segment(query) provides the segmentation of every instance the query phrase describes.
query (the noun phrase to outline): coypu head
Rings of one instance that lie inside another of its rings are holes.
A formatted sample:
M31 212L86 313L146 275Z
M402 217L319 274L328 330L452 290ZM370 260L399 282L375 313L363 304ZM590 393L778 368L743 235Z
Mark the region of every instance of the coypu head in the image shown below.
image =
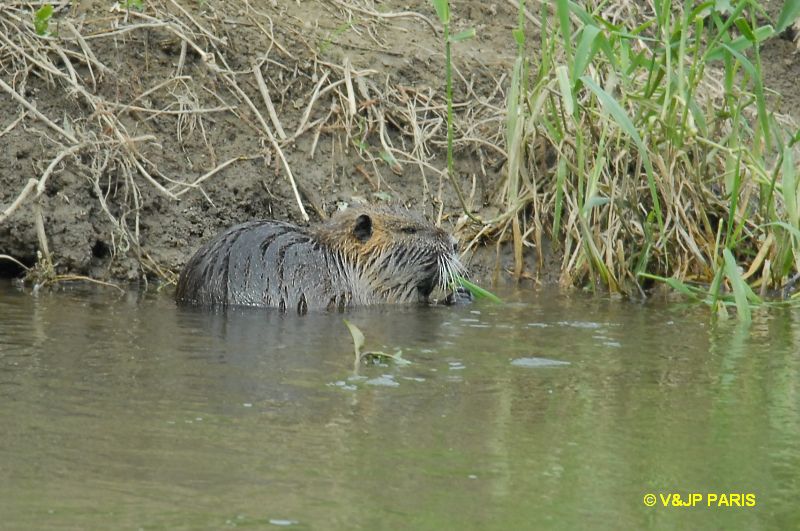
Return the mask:
M457 256L457 241L443 229L435 226L418 215L397 207L371 206L360 206L347 209L336 214L328 221L317 227L313 234L320 243L339 253L367 284L366 288L388 302L427 301L434 289L439 288L446 292L451 290L456 275L463 273L464 268Z

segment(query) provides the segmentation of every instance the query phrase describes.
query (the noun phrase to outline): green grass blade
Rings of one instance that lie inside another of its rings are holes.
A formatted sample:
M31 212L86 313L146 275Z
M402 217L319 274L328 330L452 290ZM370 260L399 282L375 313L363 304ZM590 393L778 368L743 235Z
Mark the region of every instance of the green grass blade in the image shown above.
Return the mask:
M751 322L751 310L748 298L748 292L753 293L742 278L734 257L730 250L726 248L722 250L725 264L725 274L729 279L733 291L738 315L741 320Z
M575 97L569 77L568 71L566 65L561 65L556 68L556 74L564 108L567 114L571 116L575 116L576 104Z
M476 33L475 28L469 28L460 32L450 36L450 42L455 43L459 42L475 37Z
M592 90L600 102L605 111L610 114L622 129L633 141L636 145L645 168L647 174L649 187L653 203L653 207L659 226L660 230L663 234L664 226L655 180L655 175L648 154L648 150L633 123L627 113L611 95L599 86L588 76L582 76L581 81Z
M742 180L741 167L741 151L737 153L737 157L733 163L733 177L730 189L730 200L725 241L732 247L732 240L734 233L734 228L736 224L736 216Z
M591 61L597 51L596 40L601 31L600 28L593 25L589 25L582 28L581 35L575 54L572 73L572 80L577 81L583 74L586 68Z
M439 19L442 24L449 24L450 20L449 0L430 0L436 12Z
M562 215L564 194L565 194L564 186L566 175L566 160L563 158L559 158L557 169L557 183L555 203L555 209L552 236L554 241L560 241L560 227Z
M702 301L704 293L696 288L689 285L674 277L664 277L657 275L646 273L641 273L637 276L656 280L666 284L675 291L695 301Z
M593 24L594 17L581 6L577 3L570 0L567 3L570 12L577 16L580 21L585 25Z
M469 291L475 299L485 298L495 303L504 303L501 299L489 291L465 279L463 276L457 275L455 279L457 283L458 283Z
M756 99L758 121L768 146L770 142L769 116L766 109L766 103L763 84L763 77L759 69L745 56L731 46L723 44L722 48L736 58L753 80Z
M598 85L588 76L582 76L580 80L594 92L604 109L610 114L623 130L635 143L644 152L644 144L636 128L627 113L611 95Z
M793 152L791 148L787 146L784 149L781 169L782 173L782 192L784 200L784 206L790 224L794 227L800 228L800 214L798 211L798 194L796 174L796 168L794 163Z
M365 337L359 328L346 319L343 319L344 324L346 325L352 337L354 346L354 350L355 356L357 360L361 357L361 348L362 350L365 341Z
M795 238L800 239L800 229L785 222L779 221L772 222L762 225L761 227L777 226L782 228L791 234Z
M560 28L563 46L567 56L567 65L571 64L572 60L572 30L569 15L569 4L568 0L556 0L556 10L559 21L559 28Z
M782 32L797 20L800 16L800 2L796 0L784 0L784 4L776 22L776 32Z
M751 42L746 36L741 36L726 43L721 44L707 52L705 59L707 61L713 61L723 59L725 51L733 51L741 53L749 49L755 44L759 44L768 38L776 34L773 26L767 25L754 29L753 34L756 40Z

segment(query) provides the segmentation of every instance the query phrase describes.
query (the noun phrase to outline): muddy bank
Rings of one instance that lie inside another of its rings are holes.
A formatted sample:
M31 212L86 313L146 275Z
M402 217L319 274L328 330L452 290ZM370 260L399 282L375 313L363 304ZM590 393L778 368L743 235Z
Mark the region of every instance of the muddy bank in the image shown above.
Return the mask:
M0 252L33 267L39 251L49 254L55 273L84 275L104 280L172 279L194 250L222 228L249 219L266 217L304 223L317 221L339 207L359 201L398 201L436 220L467 244L479 230L463 217L451 184L445 179L444 60L436 16L427 1L386 2L377 7L335 0L304 2L186 2L146 1L140 11L93 1L57 4L46 36L35 33L28 3L7 2L0 8L3 92L0 98L0 213ZM456 177L467 196L468 207L487 219L496 216L504 180L504 104L516 46L511 35L518 13L512 2L459 2L454 5L454 31L473 26L478 36L455 46ZM788 36L765 46L762 56L769 82L785 95L776 105L798 113L797 50ZM474 243L473 272L480 281L504 279L513 257L503 244L505 233L487 233ZM543 241L541 248L527 247L524 277L549 283L558 279L560 262ZM4 275L22 272L9 261L0 261Z
M21 97L2 99L4 149L0 155L0 202L5 208L18 196L29 179L40 179L55 160L38 197L34 192L0 226L0 249L31 267L39 250L34 209L39 204L47 243L57 273L84 274L95 278L134 280L144 275L171 279L198 244L232 223L264 217L311 223L344 205L359 201L399 201L454 229L459 210L450 186L442 177L444 137L440 39L425 1L388 15L335 2L286 2L256 8L240 2L147 2L144 11L110 10L104 1L57 8L50 24L54 36L39 37L29 28L27 7L23 3L4 8L5 23L15 31L7 41L4 79ZM513 10L503 8L496 18L478 2L464 9L464 23L479 26L482 37L459 49L459 80L458 105L458 176L477 211L489 202L500 180L503 160L500 144L504 77L513 53L503 20L513 21ZM34 117L21 98L54 122L51 127Z

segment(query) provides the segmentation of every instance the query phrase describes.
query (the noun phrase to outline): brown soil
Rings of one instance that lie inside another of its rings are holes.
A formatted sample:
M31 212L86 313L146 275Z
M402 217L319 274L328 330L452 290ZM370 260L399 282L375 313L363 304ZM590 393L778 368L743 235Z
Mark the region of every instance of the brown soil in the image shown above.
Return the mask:
M198 246L227 225L263 217L305 222L286 170L290 168L312 223L343 205L359 201L400 201L458 233L460 208L451 184L444 179L444 57L435 14L427 0L368 2L341 0L255 2L144 0L144 12L109 11L110 2L85 0L58 7L53 19L58 36L44 40L41 54L20 57L8 42L19 43L12 32L31 19L26 2L6 2L0 9L1 32L11 37L1 42L0 79L81 145L58 161L39 195L35 189L0 226L0 252L33 266L40 246L35 220L39 211L56 272L119 280L161 277L171 279ZM454 30L476 27L478 37L455 45L457 177L472 209L488 217L499 210L492 201L503 180L503 105L516 47L510 34L518 16L513 2L453 1ZM29 179L40 179L53 160L72 146L55 128L37 119L6 91L0 93L0 216L21 193ZM766 44L762 54L768 85L783 95L776 105L800 118L800 63L789 35ZM481 281L496 264L506 270L511 257L504 251L496 262L495 245L475 254L473 270ZM253 70L260 71L287 140L277 139L287 165L266 132L278 135ZM558 269L527 260L530 276L546 281L558 278ZM72 89L70 64L79 85L85 87L93 100ZM8 261L0 260L0 272L17 273ZM192 183L229 161L233 161L197 184ZM48 42L56 42L68 59L60 56ZM76 40L69 23L85 38ZM43 63L63 74L48 73ZM160 193L148 176L166 191Z

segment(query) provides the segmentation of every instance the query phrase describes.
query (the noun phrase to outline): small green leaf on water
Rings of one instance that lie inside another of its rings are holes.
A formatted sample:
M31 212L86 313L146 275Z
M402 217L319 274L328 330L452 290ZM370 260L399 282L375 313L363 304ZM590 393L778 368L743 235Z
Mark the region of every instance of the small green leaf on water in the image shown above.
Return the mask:
M46 35L48 32L49 22L53 13L53 6L50 4L45 4L34 13L34 28L37 35Z
M511 365L519 367L530 368L539 368L563 366L567 366L571 364L565 361L536 357L524 357L511 360Z
M486 298L495 303L502 303L502 300L494 294L467 280L461 275L456 276L456 281L470 292L475 299Z
M395 354L389 354L379 351L371 351L361 352L365 342L365 336L357 326L346 319L343 319L344 324L348 327L353 340L355 357L357 364L363 360L382 361L391 360L398 365L408 365L412 363L402 357L402 350L398 350Z
M344 324L347 326L353 339L355 355L357 359L361 357L361 350L363 347L365 341L365 337L359 328L355 325L350 322L346 319L343 319Z
M377 363L382 363L391 361L400 366L411 365L410 361L402 357L402 350L398 350L395 354L390 354L378 351L372 351L364 352L361 356L361 360L370 361Z

